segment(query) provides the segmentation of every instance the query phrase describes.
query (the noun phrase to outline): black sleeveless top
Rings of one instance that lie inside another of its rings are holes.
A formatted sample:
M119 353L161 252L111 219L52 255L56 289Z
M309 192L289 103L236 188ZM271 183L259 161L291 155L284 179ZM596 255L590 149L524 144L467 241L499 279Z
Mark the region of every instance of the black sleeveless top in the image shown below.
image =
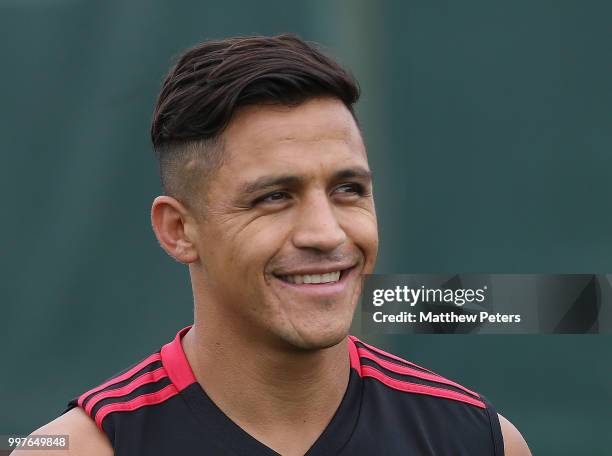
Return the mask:
M338 409L328 426L309 450L306 456L359 455L436 455L503 456L503 441L497 413L483 396L421 367L383 351L349 336L348 341L351 369L347 390ZM255 439L227 417L211 400L196 380L182 348L181 339L188 327L180 331L174 340L140 362L69 402L67 411L77 406L82 407L109 439L116 456L195 454L212 455L279 456L276 452Z

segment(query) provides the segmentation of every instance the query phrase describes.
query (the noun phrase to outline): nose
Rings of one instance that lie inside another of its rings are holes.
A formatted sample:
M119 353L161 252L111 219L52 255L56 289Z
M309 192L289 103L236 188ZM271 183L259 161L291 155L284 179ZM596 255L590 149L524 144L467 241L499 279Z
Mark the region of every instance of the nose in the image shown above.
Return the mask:
M338 247L346 241L347 237L346 233L340 225L332 203L329 200L328 196L322 192L322 194L313 196L302 202L293 231L292 241L295 247L305 249L313 249L323 252L327 252L332 251Z

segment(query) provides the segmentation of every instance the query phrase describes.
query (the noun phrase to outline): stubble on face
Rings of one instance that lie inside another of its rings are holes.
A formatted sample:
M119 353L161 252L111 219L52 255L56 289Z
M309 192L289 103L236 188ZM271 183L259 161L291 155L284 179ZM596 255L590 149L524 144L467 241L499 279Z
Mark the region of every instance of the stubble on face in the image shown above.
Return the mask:
M192 272L196 297L196 312L212 325L221 325L229 337L247 338L253 341L309 350L333 346L345 338L351 323L361 287L363 274L372 272L378 248L377 225L367 158L360 133L351 114L339 100L319 97L296 107L272 106L255 106L244 108L237 113L224 133L224 163L208 182L207 211L198 227L197 246L200 260ZM295 283L306 279L330 282L322 284Z

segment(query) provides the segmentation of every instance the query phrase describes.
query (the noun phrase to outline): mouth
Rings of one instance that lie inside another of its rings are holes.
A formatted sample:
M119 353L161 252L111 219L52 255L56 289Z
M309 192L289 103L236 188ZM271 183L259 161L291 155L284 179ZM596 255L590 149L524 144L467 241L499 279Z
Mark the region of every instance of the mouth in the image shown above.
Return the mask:
M344 282L345 280L355 268L354 265L347 268L323 272L311 272L307 274L274 274L274 277L287 284L292 285L315 287L327 286Z

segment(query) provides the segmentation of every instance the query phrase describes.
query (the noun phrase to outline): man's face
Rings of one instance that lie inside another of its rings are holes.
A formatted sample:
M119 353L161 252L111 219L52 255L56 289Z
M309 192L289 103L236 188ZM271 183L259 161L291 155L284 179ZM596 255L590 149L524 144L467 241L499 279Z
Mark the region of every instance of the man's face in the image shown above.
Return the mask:
M228 331L239 331L241 336L302 349L324 348L338 343L347 335L361 288L361 274L372 272L378 249L377 224L367 157L361 135L350 113L340 101L330 98L317 98L296 107L256 106L243 108L234 117L224 133L224 162L207 183L206 208L197 227L197 245L200 261L196 270L202 286L204 316L210 311L222 317Z

